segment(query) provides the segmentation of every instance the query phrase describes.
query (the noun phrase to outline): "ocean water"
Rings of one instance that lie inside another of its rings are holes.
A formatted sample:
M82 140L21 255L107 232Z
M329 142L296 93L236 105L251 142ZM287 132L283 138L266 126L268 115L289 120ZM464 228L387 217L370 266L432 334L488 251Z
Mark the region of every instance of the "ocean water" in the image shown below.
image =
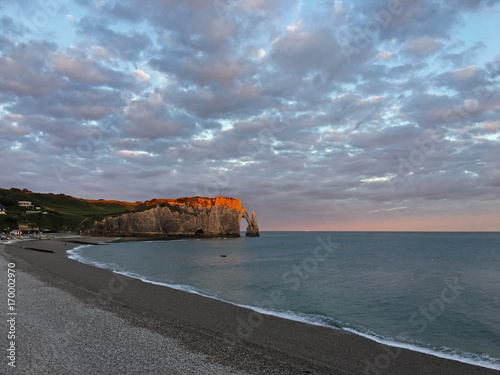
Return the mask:
M340 232L262 232L259 238L225 238L117 243L95 246L82 246L68 252L70 258L146 281L192 292L250 308L268 314L349 331L388 344L500 370L500 233Z

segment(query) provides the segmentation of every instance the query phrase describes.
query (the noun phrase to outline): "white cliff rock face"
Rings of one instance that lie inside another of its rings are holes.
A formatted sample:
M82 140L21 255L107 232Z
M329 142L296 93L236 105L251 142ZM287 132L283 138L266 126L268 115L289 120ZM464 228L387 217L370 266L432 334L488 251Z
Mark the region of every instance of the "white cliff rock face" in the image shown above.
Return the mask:
M100 221L96 221L89 234L95 235L118 236L158 236L162 237L175 236L239 236L240 222L243 217L248 221L247 236L260 236L254 211L251 219L238 199L221 197L213 198L205 198L195 197L193 198L181 198L177 200L162 200L146 202L151 205L156 204L152 208L139 212L132 212L106 218Z

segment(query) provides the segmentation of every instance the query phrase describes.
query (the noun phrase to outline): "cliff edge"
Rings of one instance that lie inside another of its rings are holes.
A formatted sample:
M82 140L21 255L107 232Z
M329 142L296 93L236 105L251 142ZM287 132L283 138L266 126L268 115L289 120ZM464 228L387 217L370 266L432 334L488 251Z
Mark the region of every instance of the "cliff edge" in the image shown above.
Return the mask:
M175 199L157 199L145 202L146 210L130 212L108 217L94 222L93 226L88 230L88 234L98 236L116 236L159 237L180 236L184 237L197 236L211 237L218 236L225 236L238 237L240 233L240 222L244 217L248 224L246 236L259 236L259 231L255 211L250 218L245 208L241 204L241 200L221 196L216 198L198 197L190 197Z

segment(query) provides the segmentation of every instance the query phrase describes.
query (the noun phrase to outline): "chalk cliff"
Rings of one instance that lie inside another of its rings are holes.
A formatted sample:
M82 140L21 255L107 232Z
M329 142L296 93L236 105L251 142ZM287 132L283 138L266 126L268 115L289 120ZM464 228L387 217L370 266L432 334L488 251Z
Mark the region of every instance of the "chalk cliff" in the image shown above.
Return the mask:
M142 211L125 213L117 216L111 216L95 222L88 233L92 235L117 236L151 236L158 237L181 236L203 236L207 237L218 236L239 236L241 219L245 218L248 224L246 236L259 236L259 231L255 214L252 210L251 219L239 199L220 197L216 198L198 197L171 199L157 199L145 202L146 209Z

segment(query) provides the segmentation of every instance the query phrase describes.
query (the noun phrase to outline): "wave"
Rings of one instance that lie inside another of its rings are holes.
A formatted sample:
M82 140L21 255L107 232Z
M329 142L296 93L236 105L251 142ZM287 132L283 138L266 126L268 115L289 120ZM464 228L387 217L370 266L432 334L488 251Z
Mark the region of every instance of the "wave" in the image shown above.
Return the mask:
M87 260L82 256L79 254L82 249L87 247L94 246L92 245L81 245L66 251L67 255L68 253L68 258L79 261L82 263L89 264Z
M372 332L368 333L361 329L356 329L344 327L343 329L354 334L361 336L381 344L431 355L437 357L451 360L477 366L496 370L500 370L500 359L491 356L486 354L478 354L465 352L455 349L444 347L425 347L425 344L419 343L420 345L402 342L392 338L379 335Z
M402 342L394 338L380 335L363 327L354 327L348 324L320 314L309 314L286 310L274 310L251 305L237 303L224 299L217 295L206 290L189 285L162 282L149 279L143 275L123 270L117 265L113 263L103 263L90 260L81 254L81 250L92 245L83 245L67 251L68 258L99 268L109 270L115 273L140 280L146 283L162 286L186 292L195 294L254 311L260 314L265 315L273 316L285 319L328 328L333 329L340 329L388 346L419 352L442 358L482 367L496 370L500 370L500 359L484 354L476 354L445 347L426 347L424 343L415 344Z

